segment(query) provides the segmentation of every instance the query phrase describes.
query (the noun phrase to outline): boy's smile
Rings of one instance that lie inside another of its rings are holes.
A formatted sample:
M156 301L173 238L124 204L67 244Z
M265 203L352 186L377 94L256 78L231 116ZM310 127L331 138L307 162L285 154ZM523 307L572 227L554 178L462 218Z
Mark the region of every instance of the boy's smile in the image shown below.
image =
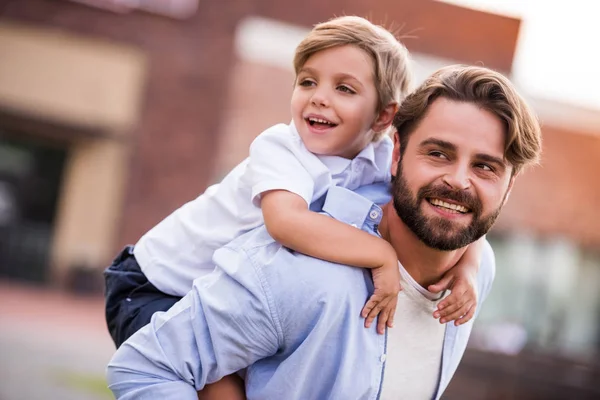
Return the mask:
M370 56L364 51L352 45L346 45L331 48L318 52L309 58L298 74L291 102L291 110L294 123L307 149L317 155L333 155L348 158L353 158L372 141L374 133L371 129L377 117L376 112L378 97L374 82L374 64Z

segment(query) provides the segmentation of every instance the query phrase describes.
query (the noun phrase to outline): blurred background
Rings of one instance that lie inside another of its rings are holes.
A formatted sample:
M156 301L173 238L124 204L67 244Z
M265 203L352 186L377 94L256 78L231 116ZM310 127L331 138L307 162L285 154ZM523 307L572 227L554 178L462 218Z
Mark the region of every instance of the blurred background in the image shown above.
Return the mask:
M101 273L122 246L132 242L180 205L192 199L246 156L252 139L271 124L290 121L289 102L294 77L291 62L295 46L314 24L342 14L356 14L397 29L413 55L415 75L419 81L440 66L456 63L478 64L497 69L513 79L543 122L544 150L542 165L527 171L517 182L510 199L489 238L498 256L495 286L476 323L469 348L445 399L600 399L600 193L600 60L592 42L600 36L597 6L585 0L556 1L480 0L305 0L299 3L252 0L0 0L0 358L0 399L110 399L104 380L104 369L114 350L104 324Z

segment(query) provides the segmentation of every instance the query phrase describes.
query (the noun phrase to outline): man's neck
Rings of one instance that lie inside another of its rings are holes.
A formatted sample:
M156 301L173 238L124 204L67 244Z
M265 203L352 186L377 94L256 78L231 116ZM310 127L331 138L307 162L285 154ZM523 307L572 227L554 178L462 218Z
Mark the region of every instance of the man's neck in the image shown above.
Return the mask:
M397 214L391 201L390 202L383 207L384 215L379 230L383 238L389 241L396 251L398 259L406 270L418 284L425 288L432 284L437 283L448 270L454 266L466 251L466 247L452 251L442 251L430 248L421 241L403 222Z

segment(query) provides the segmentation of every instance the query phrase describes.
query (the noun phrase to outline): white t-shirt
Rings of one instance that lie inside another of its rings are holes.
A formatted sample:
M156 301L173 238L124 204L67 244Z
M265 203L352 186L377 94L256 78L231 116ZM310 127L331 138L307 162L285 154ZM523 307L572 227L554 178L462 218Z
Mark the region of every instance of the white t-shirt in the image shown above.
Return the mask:
M446 325L433 318L433 313L441 299L449 292L436 294L428 291L417 283L399 262L401 281L403 290L399 293L393 328L387 330L386 362L381 395L382 400L408 399L413 400L429 400L435 398L439 382L442 362L442 354Z
M144 235L135 245L134 256L150 282L160 290L171 295L183 296L191 289L193 280L213 270L212 256L215 251L243 233L262 225L264 221L260 207L260 194L270 190L287 190L300 196L309 204L323 196L331 186L340 186L353 190L364 185L390 180L390 167L393 145L391 139L387 136L366 146L353 160L332 156L317 156L307 150L293 124L278 124L261 133L252 143L249 157L233 169L221 182L210 187L201 195L175 211Z

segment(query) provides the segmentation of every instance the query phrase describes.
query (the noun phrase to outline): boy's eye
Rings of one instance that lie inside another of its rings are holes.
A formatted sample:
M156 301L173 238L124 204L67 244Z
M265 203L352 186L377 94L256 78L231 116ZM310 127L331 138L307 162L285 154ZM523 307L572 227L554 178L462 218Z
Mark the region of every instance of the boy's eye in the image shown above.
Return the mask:
M345 85L341 85L336 88L340 91L351 94L355 94L356 92L352 89L349 87Z
M307 79L303 79L299 81L298 85L301 86L307 87L312 86L316 84L313 80Z

